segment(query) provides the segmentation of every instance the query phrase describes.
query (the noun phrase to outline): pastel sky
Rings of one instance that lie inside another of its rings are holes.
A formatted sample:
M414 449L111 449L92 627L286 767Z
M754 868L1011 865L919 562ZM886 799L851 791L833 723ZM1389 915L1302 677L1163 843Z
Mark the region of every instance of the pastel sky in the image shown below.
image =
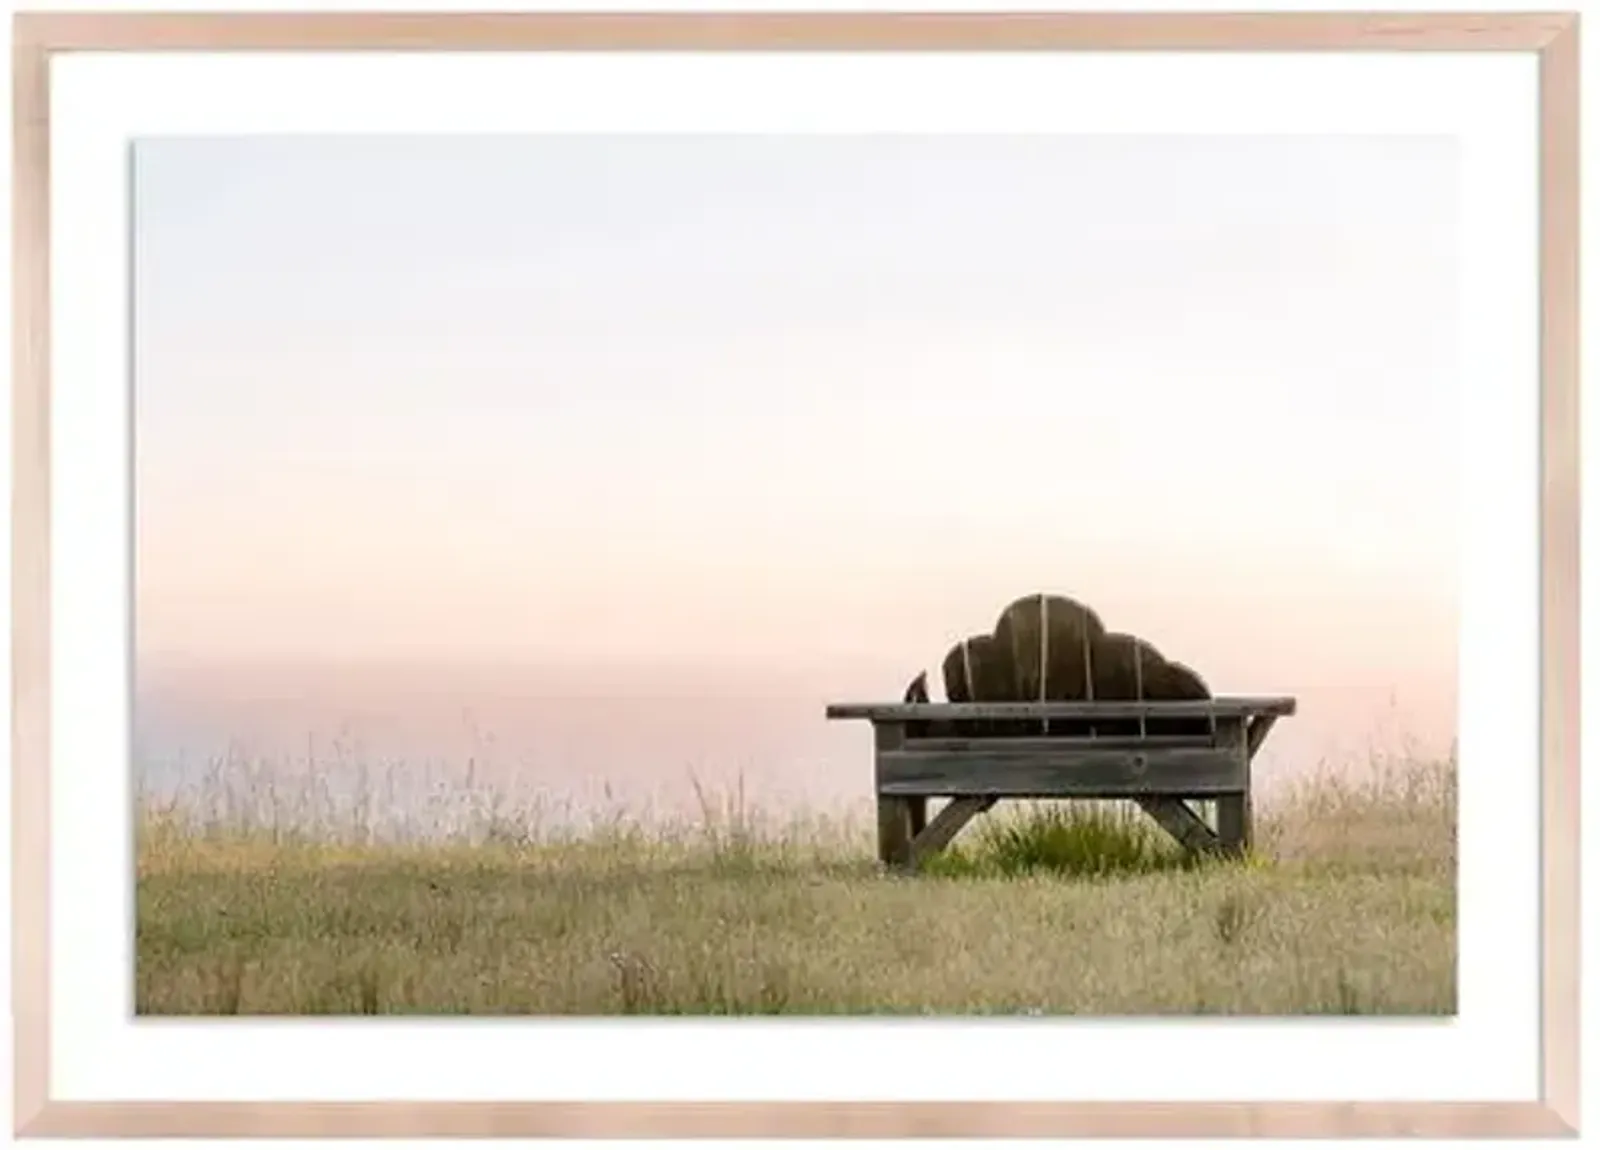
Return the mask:
M1396 695L1422 729L1448 739L1455 718L1457 155L1450 139L1354 137L780 136L413 137L146 139L135 147L138 660L142 670L350 664L568 667L601 680L651 669L837 685L831 696L887 696L1026 591L1071 593L1205 673L1219 692L1293 693L1341 712Z

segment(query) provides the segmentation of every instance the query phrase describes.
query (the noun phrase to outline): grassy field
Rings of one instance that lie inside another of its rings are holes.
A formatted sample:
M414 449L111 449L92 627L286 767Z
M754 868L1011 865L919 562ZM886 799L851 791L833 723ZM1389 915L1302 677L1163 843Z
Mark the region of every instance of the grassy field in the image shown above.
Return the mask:
M311 837L256 821L196 814L194 805L141 803L137 831L137 1011L142 1014L745 1014L749 1013L1454 1014L1456 1007L1455 769L1448 763L1386 767L1359 784L1319 778L1257 813L1257 854L1245 862L1187 865L1138 814L1116 806L1004 805L977 821L928 874L892 878L878 872L867 822L764 818L741 803L702 796L703 816L688 825L648 827L619 818L578 838L528 833L499 814L487 834L425 845L381 843L323 828Z

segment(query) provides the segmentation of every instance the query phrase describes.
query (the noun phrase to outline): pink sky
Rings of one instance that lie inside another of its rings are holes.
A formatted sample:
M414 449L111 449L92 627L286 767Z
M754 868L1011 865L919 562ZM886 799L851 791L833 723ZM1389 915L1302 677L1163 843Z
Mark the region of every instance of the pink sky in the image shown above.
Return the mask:
M1201 671L1219 693L1295 693L1304 708L1288 745L1300 758L1400 717L1425 744L1446 746L1454 733L1456 660L1455 155L1449 140L1334 138L582 138L154 141L137 148L138 658L144 688L174 668L209 668L186 689L195 707L276 667L279 679L340 663L350 692L382 696L385 668L539 667L544 682L632 683L652 667L678 668L712 695L778 682L804 699L891 697L1021 593L1069 593Z

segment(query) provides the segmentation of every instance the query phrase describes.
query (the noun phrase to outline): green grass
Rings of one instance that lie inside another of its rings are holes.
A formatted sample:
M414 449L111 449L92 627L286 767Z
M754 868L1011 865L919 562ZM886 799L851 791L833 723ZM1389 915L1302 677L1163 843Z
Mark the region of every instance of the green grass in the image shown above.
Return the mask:
M434 843L377 842L365 827L319 820L312 834L247 802L142 805L138 825L136 1009L143 1014L808 1014L1031 1013L1122 1014L1453 1014L1456 1008L1455 781L1454 763L1391 766L1358 784L1322 776L1258 812L1256 852L1244 862L1189 863L1139 811L1117 804L1004 804L977 820L917 877L880 874L867 819L770 818L734 796L701 795L700 818L681 824L644 823L618 815L579 837L538 830L496 806L492 822Z
M1124 804L1035 803L1019 816L994 818L977 827L966 844L957 844L926 862L924 872L947 877L1015 877L1036 874L1052 874L1082 878L1143 875L1192 868L1193 862L1137 809Z

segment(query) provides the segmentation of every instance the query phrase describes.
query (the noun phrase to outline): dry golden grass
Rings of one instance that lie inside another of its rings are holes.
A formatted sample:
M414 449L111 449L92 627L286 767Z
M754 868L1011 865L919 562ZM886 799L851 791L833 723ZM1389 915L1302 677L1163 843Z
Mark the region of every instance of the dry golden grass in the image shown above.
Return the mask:
M1116 865L1085 867L1086 842L1109 842L1103 820L1087 839L1075 833L1081 814L1051 820L1025 808L970 829L939 873L897 878L878 873L865 823L766 822L739 805L707 803L697 826L651 830L619 820L581 839L542 841L495 833L486 841L399 845L328 835L315 842L256 827L200 822L175 808L143 810L138 830L136 1009L143 1014L481 1013L485 1014L749 1013L1450 1014L1456 1010L1455 767L1449 763L1388 769L1360 786L1320 777L1258 815L1258 854L1247 862L1186 868L1148 842ZM1006 874L997 851L1046 827L1064 846L1032 872ZM1122 821L1127 836L1149 834L1140 823Z

